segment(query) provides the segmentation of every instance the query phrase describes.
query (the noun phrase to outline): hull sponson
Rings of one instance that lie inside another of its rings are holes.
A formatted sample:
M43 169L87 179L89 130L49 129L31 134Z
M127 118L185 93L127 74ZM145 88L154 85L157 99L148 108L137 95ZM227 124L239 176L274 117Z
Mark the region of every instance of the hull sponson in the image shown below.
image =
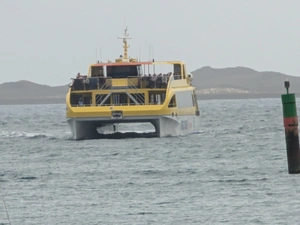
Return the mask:
M108 117L106 118L73 118L68 120L68 125L70 126L72 133L72 138L76 140L87 139L93 139L98 138L102 135L98 133L97 128L101 128L102 133L110 133L116 131L116 124L125 123L138 123L149 122L154 126L155 130L155 136L159 137L172 136L184 135L200 131L199 130L199 116L191 115L186 115L184 116L154 116L132 117L127 117L119 120L115 120Z

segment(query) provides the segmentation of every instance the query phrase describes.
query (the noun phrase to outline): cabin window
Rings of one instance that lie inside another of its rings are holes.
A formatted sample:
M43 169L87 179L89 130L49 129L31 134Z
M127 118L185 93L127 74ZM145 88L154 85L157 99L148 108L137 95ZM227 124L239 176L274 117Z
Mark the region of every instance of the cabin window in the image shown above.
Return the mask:
M125 93L114 93L116 94L112 94L112 104L115 105L128 105L128 95Z
M105 72L103 67L101 66L94 66L93 68L92 66L91 72L91 76L94 77L102 77L104 76L104 72Z
M155 92L149 92L150 103L151 105L155 104L159 105L164 103L163 102L165 101L165 96L166 96L165 92L157 91Z
M181 74L181 64L174 64L173 66L173 70L174 74L182 75Z
M78 105L79 99L82 99L82 95L80 94L71 94L71 96L70 101L72 106Z
M107 69L107 76L113 78L126 78L130 76L138 76L138 69L136 65L131 65L127 66L108 66Z
M175 81L176 80L181 79L181 74L182 76L181 71L181 64L174 64L173 67L173 72Z
M83 98L83 104L86 105L91 105L92 103L92 99L91 95L84 95Z
M137 66L138 76L143 76L144 75L142 66Z
M169 108L173 108L177 106L176 103L176 99L175 94L174 94L171 99L168 106Z
M83 94L71 94L71 98L70 101L72 106L90 106L92 103L92 97L91 93L85 93Z

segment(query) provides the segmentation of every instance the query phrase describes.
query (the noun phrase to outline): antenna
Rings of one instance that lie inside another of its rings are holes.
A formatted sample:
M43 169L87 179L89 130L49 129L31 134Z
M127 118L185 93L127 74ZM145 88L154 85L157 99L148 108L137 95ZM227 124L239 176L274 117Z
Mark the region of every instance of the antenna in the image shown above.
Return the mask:
M100 46L100 62L102 62L102 51Z
M141 61L141 49L139 44L139 61Z
M148 50L148 60L150 63L151 59L151 54L150 53L151 45L149 45ZM148 63L148 74L150 74L150 66Z
M127 27L125 27L124 34L124 36L122 37L118 37L118 39L122 39L124 44L123 46L124 50L124 52L123 59L127 60L128 58L128 49L130 46L129 44L128 46L127 39L132 39L129 37L129 33L126 32L128 31Z
M126 29L126 17L124 15L124 29Z
M154 62L153 48L152 44L151 47L151 61ZM155 75L155 66L153 63L153 72Z
M151 49L152 61L154 61L154 55L153 50L153 46L151 44Z
M96 50L96 63L98 59L97 47Z

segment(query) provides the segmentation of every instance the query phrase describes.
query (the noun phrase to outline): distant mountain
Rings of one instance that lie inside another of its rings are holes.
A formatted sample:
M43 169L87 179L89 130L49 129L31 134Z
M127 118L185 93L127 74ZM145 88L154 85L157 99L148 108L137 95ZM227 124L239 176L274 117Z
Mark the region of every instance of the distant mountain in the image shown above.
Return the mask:
M218 89L220 94L223 89L225 93L230 93L230 89L234 93L247 93L251 94L256 93L268 94L277 93L284 93L284 82L286 79L290 81L291 85L290 92L300 92L300 77L291 76L276 72L259 72L249 68L244 67L240 67L217 69L209 67L202 67L202 68L192 72L193 76L193 85L195 85L200 92L204 90L208 93L211 89L214 93Z
M193 76L193 85L197 87L199 99L238 98L277 97L286 92L285 91L283 83L287 78L291 84L290 92L300 93L300 77L291 76L276 72L259 72L249 68L244 67L240 67L216 69L206 66L192 72ZM23 80L21 81L4 83L0 85L0 104L37 104L64 103L66 94L68 90L68 86L66 85L51 87L52 86L38 84L28 81Z
M23 80L21 81L13 82L9 82L0 84L0 104L28 104L40 103L38 104L46 103L44 104L51 103L61 103L64 101L66 94L68 90L68 86L66 85L52 87L47 85L41 85L29 81Z

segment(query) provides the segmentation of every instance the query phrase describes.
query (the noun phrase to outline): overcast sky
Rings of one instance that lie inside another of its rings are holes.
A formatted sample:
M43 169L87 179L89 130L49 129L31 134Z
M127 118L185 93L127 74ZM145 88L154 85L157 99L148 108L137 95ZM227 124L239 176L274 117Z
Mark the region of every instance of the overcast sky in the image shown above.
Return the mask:
M68 83L70 78L75 76L77 72L87 74L88 64L96 62L96 48L100 59L100 47L102 60L113 60L122 53L122 42L116 38L123 34L124 22L124 16L131 37L129 55L147 60L149 55L148 50L151 44L153 48L153 52L155 60L182 60L187 63L187 67L191 72L203 66L210 66L216 68L243 66L252 68L259 71L276 71L296 76L300 75L300 12L300 0L191 0L187 1L171 0L31 0L2 0L0 10L0 66L1 70L0 83L11 81L28 80L41 84L56 85L62 85Z

